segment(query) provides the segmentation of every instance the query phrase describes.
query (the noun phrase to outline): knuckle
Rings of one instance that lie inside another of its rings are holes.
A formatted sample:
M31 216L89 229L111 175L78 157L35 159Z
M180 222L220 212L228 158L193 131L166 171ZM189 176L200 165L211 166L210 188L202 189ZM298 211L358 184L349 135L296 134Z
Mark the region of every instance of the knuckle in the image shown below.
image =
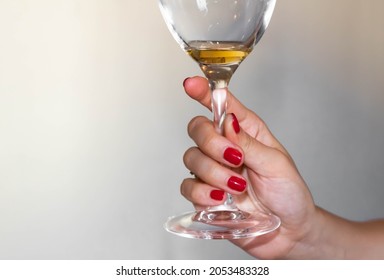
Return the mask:
M188 125L187 131L188 129L188 134L192 139L196 138L196 136L200 135L202 130L203 131L206 130L208 128L212 128L212 122L205 117L203 116L197 116L193 118L192 118Z
M199 116L197 116L193 118L192 119L188 124L187 130L188 132L188 134L191 138L193 134L193 133L198 125L200 122L201 124L201 118L203 117Z
M191 156L191 154L193 151L193 147L192 147L187 150L185 152L183 156L183 161L185 166L188 168Z
M180 190L181 195L191 202L196 203L200 203L205 200L204 199L204 192L202 192L198 185L200 184L197 179L187 178L182 181L181 185Z
M193 162L193 159L195 154L198 150L198 148L196 147L189 147L185 152L183 156L183 162L186 167L189 168L191 167L191 162Z
M187 178L183 180L180 187L180 192L182 196L187 197L187 195L188 185L190 184L190 180L192 179L189 178Z
M246 135L242 141L241 146L241 147L245 154L252 149L253 145L254 145L254 141L257 141L248 135Z

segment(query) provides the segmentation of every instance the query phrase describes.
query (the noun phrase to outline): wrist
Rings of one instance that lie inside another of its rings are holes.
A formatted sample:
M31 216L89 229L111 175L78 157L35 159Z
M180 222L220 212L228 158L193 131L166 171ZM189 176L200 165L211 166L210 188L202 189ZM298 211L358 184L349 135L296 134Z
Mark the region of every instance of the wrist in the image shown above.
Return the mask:
M346 246L344 246L347 237L345 233L345 229L348 225L347 221L326 211L320 207L316 207L316 221L312 232L313 238L312 240L313 248L312 254L314 259L345 259L346 253Z
M343 236L338 236L343 233L337 229L339 223L344 221L335 216L316 206L307 224L303 235L296 243L289 255L288 258L295 259L345 259L345 248L342 244Z

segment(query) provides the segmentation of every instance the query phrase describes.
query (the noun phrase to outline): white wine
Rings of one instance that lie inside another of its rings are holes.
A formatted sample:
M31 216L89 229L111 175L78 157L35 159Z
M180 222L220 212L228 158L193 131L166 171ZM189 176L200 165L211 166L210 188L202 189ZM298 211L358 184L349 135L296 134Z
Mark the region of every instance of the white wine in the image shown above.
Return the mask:
M195 61L199 63L200 67L208 79L213 80L223 80L228 82L235 71L240 64L252 50L252 48L247 47L237 42L220 42L198 41L193 41L188 43L188 47L186 51Z
M191 49L187 51L193 59L202 64L238 64L247 56L249 52L240 50L227 50L215 49L199 50L195 49Z
M223 65L240 64L246 57L251 51L251 49L247 48L240 44L235 42L216 43L212 43L196 41L188 44L190 47L186 50L189 55L196 61L200 64L210 64Z

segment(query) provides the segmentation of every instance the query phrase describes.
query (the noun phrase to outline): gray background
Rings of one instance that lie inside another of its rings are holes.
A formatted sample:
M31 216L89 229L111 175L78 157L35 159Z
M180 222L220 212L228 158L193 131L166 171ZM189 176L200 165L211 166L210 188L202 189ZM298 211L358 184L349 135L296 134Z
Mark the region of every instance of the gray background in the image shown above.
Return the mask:
M179 195L179 186L182 179L189 174L182 163L182 154L192 144L186 133L186 125L194 115L209 113L185 96L181 85L185 77L200 74L197 65L181 51L168 32L159 12L156 1L98 0L0 0L0 259L213 259L250 258L227 241L200 241L176 237L165 232L162 225L167 216L190 210L192 206ZM257 112L291 153L319 205L349 219L360 220L384 216L384 16L384 2L380 0L325 0L319 1L279 0L267 33L253 53L241 66L229 86L242 101Z

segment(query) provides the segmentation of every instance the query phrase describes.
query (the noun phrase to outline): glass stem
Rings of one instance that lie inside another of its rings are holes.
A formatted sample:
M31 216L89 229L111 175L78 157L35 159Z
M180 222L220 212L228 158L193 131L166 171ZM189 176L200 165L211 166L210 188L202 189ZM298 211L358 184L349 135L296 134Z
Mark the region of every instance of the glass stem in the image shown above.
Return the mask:
M223 123L226 116L227 102L227 84L225 81L219 80L221 81L210 82L211 96L211 104L212 108L214 125L219 134L223 134Z
M211 103L213 115L213 119L214 125L218 133L222 135L224 134L223 124L226 116L227 104L228 82L224 80L219 80L217 81L209 81L211 92ZM227 193L226 196L226 201L224 202L224 206L231 209L235 207L233 198L231 194Z

